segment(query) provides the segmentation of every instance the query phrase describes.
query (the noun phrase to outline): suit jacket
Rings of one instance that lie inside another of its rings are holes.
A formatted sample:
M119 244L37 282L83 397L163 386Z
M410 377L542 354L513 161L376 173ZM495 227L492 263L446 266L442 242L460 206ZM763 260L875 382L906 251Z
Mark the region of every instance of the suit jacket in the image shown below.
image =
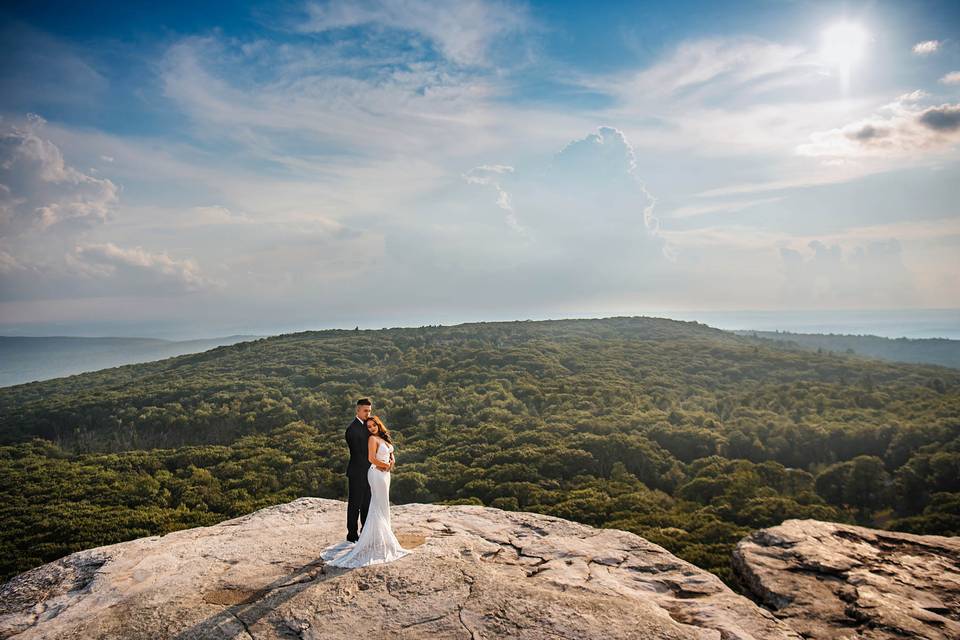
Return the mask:
M350 456L345 472L347 476L356 475L361 475L365 476L371 464L368 457L368 439L370 434L366 426L359 418L355 417L345 431L345 439L349 448Z

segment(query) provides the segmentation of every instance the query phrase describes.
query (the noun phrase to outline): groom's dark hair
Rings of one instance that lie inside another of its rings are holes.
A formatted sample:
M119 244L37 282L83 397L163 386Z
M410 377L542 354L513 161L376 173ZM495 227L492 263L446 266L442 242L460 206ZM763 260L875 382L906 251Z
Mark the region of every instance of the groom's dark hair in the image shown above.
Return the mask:
M357 401L356 405L359 407L359 406L368 405L372 406L372 404L370 400L366 398L362 398Z

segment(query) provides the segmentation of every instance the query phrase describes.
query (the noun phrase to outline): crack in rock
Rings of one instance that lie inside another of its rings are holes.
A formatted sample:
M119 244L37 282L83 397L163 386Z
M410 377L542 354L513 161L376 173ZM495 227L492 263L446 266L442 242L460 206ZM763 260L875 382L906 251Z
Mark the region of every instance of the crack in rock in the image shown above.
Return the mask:
M250 630L247 622L243 620L240 616L235 613L232 609L229 608L225 610L231 614L234 618L240 622L244 629L247 635L252 640L256 640L250 631Z

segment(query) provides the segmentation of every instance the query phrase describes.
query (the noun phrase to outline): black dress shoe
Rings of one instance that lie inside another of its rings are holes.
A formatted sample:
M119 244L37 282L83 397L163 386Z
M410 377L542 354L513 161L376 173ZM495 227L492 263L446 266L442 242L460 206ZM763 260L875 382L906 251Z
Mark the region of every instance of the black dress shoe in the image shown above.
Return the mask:
M357 542L359 536L353 537L352 537L348 535L346 539L348 542L352 542L353 543Z

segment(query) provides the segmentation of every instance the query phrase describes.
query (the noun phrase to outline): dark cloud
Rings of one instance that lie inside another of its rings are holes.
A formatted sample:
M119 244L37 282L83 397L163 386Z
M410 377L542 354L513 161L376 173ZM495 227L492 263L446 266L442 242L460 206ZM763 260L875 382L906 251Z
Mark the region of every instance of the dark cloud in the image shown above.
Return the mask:
M918 116L918 121L925 126L936 131L947 132L951 132L960 129L960 105L952 105L946 104L938 107L931 107Z
M866 141L873 139L885 137L889 136L891 132L887 129L873 126L874 125L867 124L859 129L846 133L848 138L859 141Z

